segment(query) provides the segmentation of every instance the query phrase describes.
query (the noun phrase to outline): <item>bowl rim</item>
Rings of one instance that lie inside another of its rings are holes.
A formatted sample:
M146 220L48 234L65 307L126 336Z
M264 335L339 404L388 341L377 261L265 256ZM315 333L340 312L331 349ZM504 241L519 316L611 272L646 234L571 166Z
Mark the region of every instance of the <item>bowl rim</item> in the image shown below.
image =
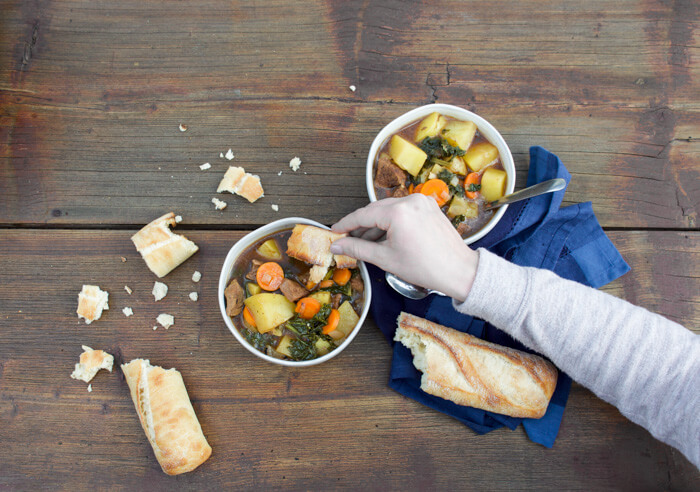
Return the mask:
M375 158L386 139L401 129L421 118L435 112L467 121L472 121L476 124L479 131L490 142L498 148L503 166L507 173L506 194L513 193L515 188L516 172L512 154L505 140L498 130L484 118L462 107L441 103L433 103L417 107L397 117L382 128L373 140L368 154L366 166L366 185L370 202L377 201L373 180ZM486 225L476 232L463 240L467 245L477 241L485 236L494 228L506 212L508 204L500 207Z
M330 228L314 220L298 217L287 217L269 223L248 233L236 242L230 249L223 263L218 284L218 298L220 310L227 327L242 346L255 355L269 362L280 365L295 367L304 367L319 364L333 358L343 351L352 341L358 333L368 315L372 294L371 284L368 271L364 263L358 260L358 266L365 285L363 309L356 326L343 343L334 350L323 356L307 361L296 361L277 359L261 352L251 345L239 332L226 312L224 292L232 275L232 268L239 255L257 241L274 233L293 228L297 224L311 225L330 230Z

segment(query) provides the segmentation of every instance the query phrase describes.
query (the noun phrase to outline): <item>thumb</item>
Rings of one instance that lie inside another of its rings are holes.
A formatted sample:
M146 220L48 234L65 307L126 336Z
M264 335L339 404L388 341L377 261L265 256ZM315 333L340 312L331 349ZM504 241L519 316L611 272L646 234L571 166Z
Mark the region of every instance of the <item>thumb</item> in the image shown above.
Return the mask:
M344 237L333 242L330 249L333 254L342 254L360 260L375 264L379 261L381 254L381 246L377 243L353 237Z

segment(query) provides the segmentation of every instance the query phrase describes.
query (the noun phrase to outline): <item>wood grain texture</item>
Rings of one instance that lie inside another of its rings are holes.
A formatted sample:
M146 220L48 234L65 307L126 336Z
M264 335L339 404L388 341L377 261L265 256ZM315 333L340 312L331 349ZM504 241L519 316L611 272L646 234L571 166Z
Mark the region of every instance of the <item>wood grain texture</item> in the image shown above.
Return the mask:
M700 7L696 0L544 1L391 0L352 2L341 0L168 2L161 0L0 0L0 443L0 489L108 489L193 490L250 489L433 489L700 490L700 474L679 452L659 442L582 387L574 385L557 442L551 451L530 442L521 429L478 436L462 425L387 389L391 350L370 320L347 351L328 363L303 370L276 368L250 355L227 331L216 303L217 278L226 252L247 230L284 216L306 216L328 224L368 202L364 181L366 153L375 135L389 121L415 106L436 102L456 104L481 114L502 132L514 155L520 189L526 180L529 146L542 145L559 155L573 176L564 205L588 201L633 271L602 289L675 320L697 333L700 329L700 226L700 81ZM141 357L181 371L214 455L196 472L173 478L164 476L140 427L120 370L95 376L92 393L69 376L84 344L112 352L118 363ZM197 242L201 250L166 278L170 294L157 304L151 295L154 278L128 239L137 228L171 209L185 218L177 230ZM210 201L229 164L242 166L261 177L266 197L253 204L227 193L228 209L218 212ZM110 310L89 327L76 317L77 295L83 283L95 283L110 292ZM153 331L157 314L174 314L174 327ZM304 161L296 173L287 164L296 155ZM195 268L205 275L199 284L190 281ZM230 162L218 156L231 148L236 157ZM120 312L127 305L135 311L129 319Z
M183 231L201 250L163 280L170 287L166 298L156 303L151 293L154 280L128 238L134 231L12 230L0 235L0 292L3 335L0 339L0 439L4 444L0 455L7 466L0 476L0 486L24 489L43 482L64 489L83 489L85 484L124 489L142 488L167 489L175 482L186 489L257 488L376 488L435 489L469 481L468 489L559 488L570 490L611 489L683 489L699 485L700 474L679 452L659 442L582 387L574 387L555 448L548 450L529 441L522 431L499 430L480 437L453 420L394 393L387 387L391 350L372 321L367 322L350 348L328 363L301 370L273 366L251 355L237 343L224 324L216 300L217 279L226 252L244 233L233 231L189 231ZM83 344L113 353L117 364L139 357L149 358L152 363L180 370L205 433L213 449L213 455L198 471L174 478L163 475L142 432L121 371L100 372L92 382L93 392L88 394L85 383L69 378ZM637 286L661 281L658 272L693 263L700 248L700 233L670 235L662 251L655 247L665 233L617 232L611 236L634 269L610 288L612 293L660 311L682 312L689 296L662 300L641 295ZM83 283L95 283L110 293L110 309L89 326L76 317L77 295ZM175 315L175 325L168 330L151 330L160 312ZM700 308L694 303L686 319L700 320ZM200 283L190 281L195 268L204 274ZM134 316L127 318L120 312L125 305L133 308ZM186 298L191 290L200 294L198 303ZM124 291L124 284L134 289L131 296ZM690 271L696 286L699 273Z
M308 216L329 224L368 201L363 181L366 152L375 134L390 120L415 106L436 101L461 105L482 114L500 129L515 154L521 186L527 166L529 145L542 145L560 155L574 176L566 202L592 201L602 224L608 227L697 229L700 116L698 69L698 9L696 1L658 2L622 1L611 8L606 1L581 4L535 1L490 3L441 0L430 2L267 2L261 3L204 1L170 8L162 2L49 1L5 2L0 54L0 224L94 224L141 224L158 208L185 209L196 223L221 226L262 224L280 216L270 206L279 205L281 214ZM261 176L267 196L253 207L232 198L232 207L222 213L214 212L210 199L228 163L217 156L232 147L236 163ZM305 161L301 171L293 174L286 165L294 155ZM201 173L197 166L207 161L215 165L209 173ZM181 122L190 128L184 134L177 129Z

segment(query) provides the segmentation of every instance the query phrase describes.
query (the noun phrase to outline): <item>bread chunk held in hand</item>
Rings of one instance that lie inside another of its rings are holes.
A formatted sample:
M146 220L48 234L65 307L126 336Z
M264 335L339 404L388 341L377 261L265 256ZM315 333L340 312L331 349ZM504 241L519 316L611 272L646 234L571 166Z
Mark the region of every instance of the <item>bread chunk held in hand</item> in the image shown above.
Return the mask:
M374 202L346 216L332 227L332 231L338 233L349 233L349 237L336 240L330 248L333 253L342 254L371 263L400 277L404 280L428 288L438 290L459 301L464 301L473 283L479 255L466 245L449 220L441 211L433 198L420 194L413 194L402 198L389 198Z

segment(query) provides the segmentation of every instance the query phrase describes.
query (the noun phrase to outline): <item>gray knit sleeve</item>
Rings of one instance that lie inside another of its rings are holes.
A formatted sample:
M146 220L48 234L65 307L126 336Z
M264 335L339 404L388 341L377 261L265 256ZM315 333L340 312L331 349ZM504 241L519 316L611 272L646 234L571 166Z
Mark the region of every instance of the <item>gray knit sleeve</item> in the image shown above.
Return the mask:
M547 270L518 266L480 248L478 269L472 289L464 303L453 303L457 310L486 320L511 335L530 348L548 357L562 370L604 400L614 405L628 418L649 430L653 436L681 450L700 469L700 338L682 326L663 317L610 295L572 281L566 280Z

